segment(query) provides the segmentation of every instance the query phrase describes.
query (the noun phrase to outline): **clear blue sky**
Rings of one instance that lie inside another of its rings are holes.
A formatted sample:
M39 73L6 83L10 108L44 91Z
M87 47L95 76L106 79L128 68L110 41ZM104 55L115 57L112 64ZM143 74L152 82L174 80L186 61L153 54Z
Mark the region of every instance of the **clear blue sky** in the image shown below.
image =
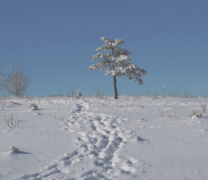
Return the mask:
M128 94L132 92L139 95L147 92L164 94L164 89L163 85L166 85L168 92L173 92L177 88L182 93L186 90L193 93L204 94L208 91L208 0L202 0L114 0L110 1L98 0L20 0L14 1L0 0L0 62L6 69L10 69L14 66L21 66L32 80L27 92L34 96L56 95L61 90L64 95L74 85L76 91L80 90L85 95L94 95L94 88L98 88L104 90L107 95L113 95L113 76L104 76L104 72L99 72L99 70L89 71L89 67L94 63L90 58L97 53L96 49L105 43L99 38L104 37L115 39L122 39L126 42L122 47L130 51L133 58L133 63L146 70L148 74L142 77L144 83L141 87L136 81L130 81L126 78L122 78L117 80L118 92L121 94Z

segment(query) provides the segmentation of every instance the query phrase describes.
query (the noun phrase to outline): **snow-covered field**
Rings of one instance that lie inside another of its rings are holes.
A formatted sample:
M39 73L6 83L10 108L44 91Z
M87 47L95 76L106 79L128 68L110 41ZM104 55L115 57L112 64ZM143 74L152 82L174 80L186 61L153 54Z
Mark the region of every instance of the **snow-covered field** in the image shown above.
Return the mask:
M8 98L4 110L0 112L0 180L21 180L25 179L30 180L122 180L183 180L187 178L189 180L208 180L208 116L206 112L202 118L194 117L190 118L191 111L195 109L202 111L201 105L208 102L207 98L161 98L132 97L123 96L116 100L111 97L107 97L100 99L93 97L83 97L74 101L70 98L64 97L48 97L28 99ZM13 114L14 123L18 118L19 122L17 128L8 128L5 119L5 115L8 119ZM32 103L37 104L39 110L29 109ZM10 147L14 145L17 149Z

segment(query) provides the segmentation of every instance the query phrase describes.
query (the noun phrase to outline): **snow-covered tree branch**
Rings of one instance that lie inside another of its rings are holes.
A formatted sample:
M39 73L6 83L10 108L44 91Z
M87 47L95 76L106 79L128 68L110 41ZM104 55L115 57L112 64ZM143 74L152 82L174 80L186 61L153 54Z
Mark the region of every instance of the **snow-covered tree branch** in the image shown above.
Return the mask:
M95 50L99 51L103 51L110 50L112 51L110 53L106 53L100 52L93 56L92 55L92 60L101 61L89 67L89 70L100 69L100 71L106 70L105 74L106 76L111 75L113 75L114 79L114 87L115 99L117 99L116 77L120 77L127 76L130 80L133 79L139 82L141 86L143 83L142 79L140 77L148 73L144 69L140 69L139 67L134 64L127 62L133 60L133 59L130 55L131 53L127 50L124 49L120 47L117 47L125 43L122 39L116 39L114 40L103 37L101 38L105 43L105 45Z

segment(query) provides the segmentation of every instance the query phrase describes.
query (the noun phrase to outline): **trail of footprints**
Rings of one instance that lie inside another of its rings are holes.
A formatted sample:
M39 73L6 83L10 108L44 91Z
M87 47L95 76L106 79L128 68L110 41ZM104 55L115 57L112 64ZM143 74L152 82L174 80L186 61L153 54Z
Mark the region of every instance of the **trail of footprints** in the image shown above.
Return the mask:
M101 180L119 179L120 175L136 176L136 171L140 168L141 170L141 164L139 164L138 160L133 157L124 158L119 153L126 142L126 137L130 137L133 135L121 130L120 124L125 122L126 120L115 117L103 115L99 115L92 113L86 112L87 103L83 102L81 105L77 103L69 115L69 119L65 124L65 128L63 129L70 131L75 134L79 134L75 141L78 150L71 153L65 153L64 156L53 162L51 166L46 167L38 173L29 175L25 175L19 178L20 180L24 179L33 180L50 180L54 179L77 180L96 180L103 179Z

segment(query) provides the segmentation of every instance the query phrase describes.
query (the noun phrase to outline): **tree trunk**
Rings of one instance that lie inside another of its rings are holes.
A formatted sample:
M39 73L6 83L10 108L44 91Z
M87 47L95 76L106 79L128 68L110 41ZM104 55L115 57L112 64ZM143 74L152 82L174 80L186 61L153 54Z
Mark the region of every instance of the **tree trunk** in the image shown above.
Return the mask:
M113 76L114 80L114 95L115 99L118 99L117 93L116 80L116 76Z

